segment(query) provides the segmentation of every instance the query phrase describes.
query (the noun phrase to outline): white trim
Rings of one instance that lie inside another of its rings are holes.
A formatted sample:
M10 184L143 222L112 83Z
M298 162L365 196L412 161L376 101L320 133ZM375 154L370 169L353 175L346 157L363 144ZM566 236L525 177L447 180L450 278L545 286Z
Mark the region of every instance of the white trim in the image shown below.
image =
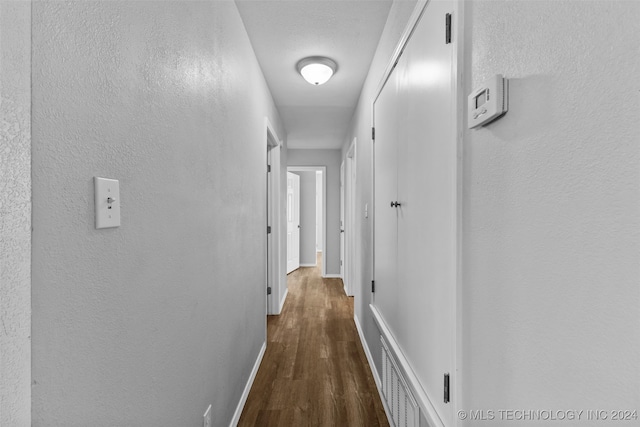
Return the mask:
M322 237L323 241L322 246L326 251L327 239L327 165L313 166L303 166L287 165L287 172L304 171L322 171L322 205L323 219L322 217L323 224ZM322 264L322 277L326 277L326 259Z
M343 225L345 244L345 254L344 259L345 267L343 272L346 277L344 281L345 291L348 296L355 296L355 283L359 283L357 263L358 257L358 246L356 242L356 215L357 209L356 205L357 179L357 168L356 153L357 137L354 137L344 159L345 165L345 216Z
M339 274L325 274L321 276L324 278L338 278L342 279L341 275Z
M265 127L268 133L268 136L270 133L271 138L268 138L267 143L269 147L281 146L282 142L279 138L277 134L268 117L265 117Z
M281 300L279 305L279 309L277 314L279 314L281 313L285 302L288 295L288 289L289 288L285 289L285 292Z
M456 182L457 189L456 206L457 215L456 226L456 279L455 288L451 289L453 296L454 324L452 325L454 337L452 366L455 371L453 381L454 393L452 400L454 415L463 407L462 382L461 368L463 359L462 353L463 349L462 341L463 333L462 327L463 323L462 280L463 276L462 272L463 248L462 238L463 234L463 218L462 209L463 203L464 141L463 137L465 128L464 123L466 98L463 75L465 54L464 50L466 6L464 0L456 0L452 20L455 55L453 63L454 68L453 77L453 106L455 114L455 118L457 149Z
M236 427L238 423L240 418L250 391L265 353L267 344L265 340L263 343L257 358L243 392L232 419L230 423L230 427Z
M310 264L310 263L308 264L300 264L300 267L308 267L306 268L312 267L316 267L317 265L317 263Z
M390 425L393 425L392 417L391 412L388 406L382 390L382 383L377 370L371 353L360 324L357 315L354 314L354 322L363 348L372 374L386 415Z
M282 154L283 145L268 117L265 116L264 123L266 136L267 150L272 152L270 163L272 170L271 177L266 177L268 186L270 180L270 188L267 188L267 197L270 197L271 211L267 213L267 222L272 222L265 225L271 225L272 230L271 239L271 245L269 245L269 238L266 237L267 264L265 264L266 271L265 272L266 286L271 286L272 290L272 295L267 295L266 302L266 314L276 314L277 306L278 302L274 295L279 295L282 288L286 288L286 279L282 273L281 268L283 240L280 221L281 213L280 208L282 197L280 185L282 178L281 174ZM267 200L267 209L269 209L269 200Z
M358 137L354 137L351 142L347 150L346 157L350 158L354 158L355 152L355 146L357 138Z
M374 96L373 103L376 101L397 63L398 58L399 58L412 35L430 0L418 0L410 17L407 23L400 39L394 51L388 64L383 73L383 77L379 84Z
M374 305L369 305L375 322L399 365L405 378L419 405L430 427L445 427L445 425L438 415L435 407L422 387L408 360L407 360L395 338Z
M339 199L339 226L340 230L339 241L339 254L340 266L339 264L340 276L343 281L344 290L346 295L349 295L346 274L347 261L346 258L346 237L345 233L346 219L346 184L345 180L346 170L346 158L343 158L340 166L340 182L339 190L340 194Z

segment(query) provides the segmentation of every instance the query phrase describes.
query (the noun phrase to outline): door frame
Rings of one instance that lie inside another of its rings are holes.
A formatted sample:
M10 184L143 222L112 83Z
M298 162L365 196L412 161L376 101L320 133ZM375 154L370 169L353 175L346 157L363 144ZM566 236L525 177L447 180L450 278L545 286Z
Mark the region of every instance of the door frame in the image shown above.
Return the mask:
M356 166L355 149L357 138L354 137L348 148L341 164L340 184L341 188L340 208L341 232L341 275L343 282L345 292L347 296L354 296L354 289L356 282L356 270L355 262L356 258L355 231L355 197L356 181L355 170Z
M356 265L358 245L356 245L356 199L355 195L357 182L357 171L356 152L357 138L354 137L347 151L346 157L345 180L346 185L345 204L345 247L346 251L345 258L345 271L346 275L345 288L347 296L354 296L354 289L358 281L357 275L358 269Z
M266 153L265 171L266 189L266 206L267 210L265 232L270 225L271 233L266 236L266 250L265 275L266 279L265 294L267 287L271 287L271 294L266 294L266 311L268 315L280 314L286 293L280 298L285 280L281 270L282 252L281 207L282 198L280 185L281 181L282 143L269 119L265 117ZM267 172L270 165L272 172Z
M326 277L326 254L327 246L326 248L327 234L326 224L327 214L326 200L327 190L327 166L294 166L287 166L287 172L322 171L322 228L323 226L322 235L322 251L323 256L322 267L322 277Z
M302 266L300 261L301 257L300 243L301 231L301 219L300 215L301 211L300 200L301 193L300 192L301 176L297 174L287 171L286 176L287 199L285 212L286 220L286 269L285 273L288 275ZM293 241L297 246L296 251L292 250L289 243ZM289 239L290 232L295 239ZM295 260L290 258L295 252ZM289 261L296 261L291 263Z
M347 190L346 183L346 159L341 162L340 171L340 232L340 271L339 275L343 282L343 286L346 294L349 295L347 291L348 286L347 281L348 281L346 276L347 266L346 232L346 194Z

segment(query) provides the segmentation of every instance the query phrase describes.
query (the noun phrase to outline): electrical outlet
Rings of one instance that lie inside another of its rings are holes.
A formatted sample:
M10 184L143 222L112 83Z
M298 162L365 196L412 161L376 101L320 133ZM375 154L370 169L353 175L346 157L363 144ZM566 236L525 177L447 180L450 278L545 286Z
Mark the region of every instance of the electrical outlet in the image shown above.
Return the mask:
M212 427L211 407L211 405L210 404L204 414L203 419L203 423L204 427Z

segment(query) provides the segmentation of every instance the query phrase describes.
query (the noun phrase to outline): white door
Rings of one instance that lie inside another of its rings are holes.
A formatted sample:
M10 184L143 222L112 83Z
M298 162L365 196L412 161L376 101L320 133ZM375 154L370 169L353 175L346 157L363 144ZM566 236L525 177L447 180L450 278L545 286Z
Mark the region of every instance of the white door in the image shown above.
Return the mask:
M457 143L455 131L455 113L452 101L454 97L452 80L454 49L442 39L444 16L451 11L451 2L430 2L374 106L375 132L375 304L383 316L444 425L454 425L452 405L443 401L443 374L450 373L454 385L453 351L455 340L455 302L457 247Z
M273 290L273 242L272 235L273 211L272 176L271 169L272 159L272 150L268 148L267 155L267 259L266 263L267 271L266 278L267 276L267 312L269 315L272 308L272 302L273 298L271 294Z
M289 172L287 174L287 274L299 268L300 266L300 176Z
M355 191L355 175L354 146L352 146L345 159L344 184L344 229L344 255L343 259L344 269L344 277L345 291L348 296L354 296L354 291L353 289L356 282L355 273L356 248L355 241L355 222L354 213Z
M344 161L341 165L340 174L340 277L342 278L344 287L346 293L347 287L347 279L344 273L345 271L345 224L345 165Z

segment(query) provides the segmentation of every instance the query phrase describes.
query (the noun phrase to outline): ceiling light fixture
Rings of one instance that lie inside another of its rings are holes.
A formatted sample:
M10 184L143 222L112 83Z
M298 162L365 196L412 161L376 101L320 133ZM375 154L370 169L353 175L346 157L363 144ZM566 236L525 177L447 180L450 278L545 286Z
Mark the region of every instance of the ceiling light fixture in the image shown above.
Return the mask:
M320 85L327 82L337 70L337 66L336 62L326 57L315 56L313 57L308 57L301 60L297 63L297 70L308 83L315 85Z

